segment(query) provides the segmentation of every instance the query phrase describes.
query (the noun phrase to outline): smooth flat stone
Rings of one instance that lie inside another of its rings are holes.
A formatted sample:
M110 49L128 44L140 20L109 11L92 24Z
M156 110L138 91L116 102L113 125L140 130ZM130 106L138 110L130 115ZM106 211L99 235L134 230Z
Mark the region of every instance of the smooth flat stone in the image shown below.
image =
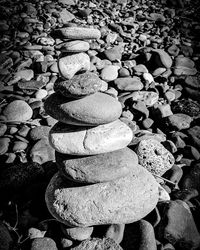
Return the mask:
M117 79L118 75L119 66L115 65L108 65L104 67L101 72L101 79L107 82L112 81L116 79Z
M81 97L92 94L101 90L105 90L108 88L102 88L105 86L107 87L107 83L103 81L94 73L90 72L86 72L86 73L76 75L71 79L61 82L60 81L55 83L54 85L54 89L56 92L60 92L63 95L67 97L72 96L77 97Z
M90 69L90 59L88 55L82 52L83 53L79 53L71 55L70 55L63 57L58 60L58 68L60 73L63 77L67 79L71 79L77 72L82 71L86 71Z
M152 52L155 54L154 59L157 65L160 67L170 68L172 65L172 60L170 56L167 52L162 49L154 49Z
M115 46L112 48L108 49L104 51L104 53L107 59L111 61L121 60L122 56L123 48L123 46Z
M174 70L174 74L178 76L185 75L196 75L197 71L197 69L195 68L189 68L181 66L179 67L175 67Z
M56 152L56 162L61 172L68 178L74 181L78 182L89 183L93 183L104 182L114 180L127 175L132 171L138 166L138 158L134 151L126 147L126 148L119 150L102 154L92 156L82 157L74 157L69 155L63 154Z
M80 40L89 39L99 39L101 36L101 32L97 29L90 28L78 27L65 27L67 28L63 28L59 29L59 30L64 38L76 40L82 39Z
M57 151L64 154L79 155L92 155L105 153L110 152L121 149L125 147L129 144L132 139L133 135L132 134L132 130L124 123L117 119L116 121L106 124L95 127L84 127L70 126L65 124L59 123L55 124L50 131L49 138L50 143L53 148Z
M89 50L90 46L88 42L79 40L77 40L73 41L65 42L60 45L59 46L61 50L61 51L66 52L84 52Z
M125 177L113 181L83 186L75 187L60 176L58 173L54 175L49 184L46 191L45 198L47 206L52 216L62 223L72 227L86 227L95 225L116 224L125 224L137 221L144 217L154 209L158 201L158 185L155 179L147 170L140 166L138 166L133 173Z
M114 83L119 90L130 91L134 91L141 90L144 86L139 77L135 76L131 77L127 77L117 78L114 82Z
M89 126L94 126L111 122L119 118L121 114L122 110L122 106L121 106L120 102L111 96L103 93L98 92L96 93L77 100L72 99L68 98L68 99L60 94L56 93L53 94L46 99L44 106L46 113L61 122L68 124L72 124L80 126L84 125Z

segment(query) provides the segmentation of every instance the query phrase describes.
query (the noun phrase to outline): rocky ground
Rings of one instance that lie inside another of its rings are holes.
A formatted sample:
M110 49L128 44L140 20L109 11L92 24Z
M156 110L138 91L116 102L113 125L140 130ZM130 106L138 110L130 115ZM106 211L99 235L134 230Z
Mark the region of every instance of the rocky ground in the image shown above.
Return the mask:
M1 0L0 37L0 163L0 250L19 249L25 250L84 249L165 250L200 249L200 201L199 197L200 187L200 30L199 1L151 0L106 0L102 1L50 0Z

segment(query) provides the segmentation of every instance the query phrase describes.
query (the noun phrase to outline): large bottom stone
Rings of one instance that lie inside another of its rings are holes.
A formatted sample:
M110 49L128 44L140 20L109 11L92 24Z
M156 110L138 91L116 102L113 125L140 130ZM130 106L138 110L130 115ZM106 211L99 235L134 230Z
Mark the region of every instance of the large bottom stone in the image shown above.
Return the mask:
M125 224L134 222L139 220L145 216L154 209L158 201L158 185L154 177L144 168L138 165L137 169L126 177L120 178L114 181L95 184L91 185L75 187L57 173L51 180L46 190L45 199L50 213L60 222L72 227L86 227L95 225L114 224Z
M114 180L118 178L126 176L136 168L138 167L138 158L135 152L130 149L126 147L126 148L107 153L91 156L82 157L63 154L56 152L56 162L61 172L68 178L73 180L73 181L85 183L93 183L104 182Z

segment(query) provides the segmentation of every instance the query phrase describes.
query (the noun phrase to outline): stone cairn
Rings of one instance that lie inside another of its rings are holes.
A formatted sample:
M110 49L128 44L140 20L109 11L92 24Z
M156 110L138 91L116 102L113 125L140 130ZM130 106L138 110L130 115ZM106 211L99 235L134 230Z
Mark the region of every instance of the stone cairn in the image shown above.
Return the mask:
M106 93L107 87L107 83L99 78L95 73L90 72L90 58L86 51L89 50L89 43L85 40L101 38L99 30L95 29L75 27L67 27L59 30L64 37L71 40L65 45L64 52L69 53L65 56L60 57L58 64L59 71L64 81L56 82L54 88L55 92L47 98L44 105L46 113L59 121L52 128L49 133L49 140L50 144L56 151L56 161L59 171L54 175L49 184L46 191L45 198L47 206L50 212L61 224L62 230L68 239L77 240L82 241L91 237L93 230L93 226L102 225L122 225L120 230L124 230L124 224L137 221L144 217L155 208L158 201L158 185L152 174L143 167L138 164L138 158L135 152L127 147L131 141L133 136L132 131L126 124L119 119L122 112L122 107L117 98L110 94ZM72 64L75 60L76 64Z

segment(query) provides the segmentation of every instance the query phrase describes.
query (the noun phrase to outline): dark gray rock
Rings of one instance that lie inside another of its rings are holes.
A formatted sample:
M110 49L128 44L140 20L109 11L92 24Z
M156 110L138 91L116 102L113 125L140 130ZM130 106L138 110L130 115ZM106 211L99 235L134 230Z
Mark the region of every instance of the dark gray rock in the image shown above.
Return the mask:
M162 240L166 240L170 243L177 246L180 249L188 250L195 249L199 249L200 243L200 235L195 224L192 214L189 207L186 202L185 202L181 200L173 200L175 201L170 201L164 204L164 213L162 217L161 221L157 228L158 232L157 237L158 235L158 239Z
M134 151L133 151L128 148L123 148L125 149L118 150L111 152L92 156L80 157L74 157L69 155L63 154L56 152L56 162L59 168L64 175L68 178L78 182L89 183L93 183L104 182L114 180L125 176L129 174L136 168L138 164L138 160L137 156Z
M13 246L13 239L12 239L10 234L6 226L0 221L0 249L3 250L11 250Z

